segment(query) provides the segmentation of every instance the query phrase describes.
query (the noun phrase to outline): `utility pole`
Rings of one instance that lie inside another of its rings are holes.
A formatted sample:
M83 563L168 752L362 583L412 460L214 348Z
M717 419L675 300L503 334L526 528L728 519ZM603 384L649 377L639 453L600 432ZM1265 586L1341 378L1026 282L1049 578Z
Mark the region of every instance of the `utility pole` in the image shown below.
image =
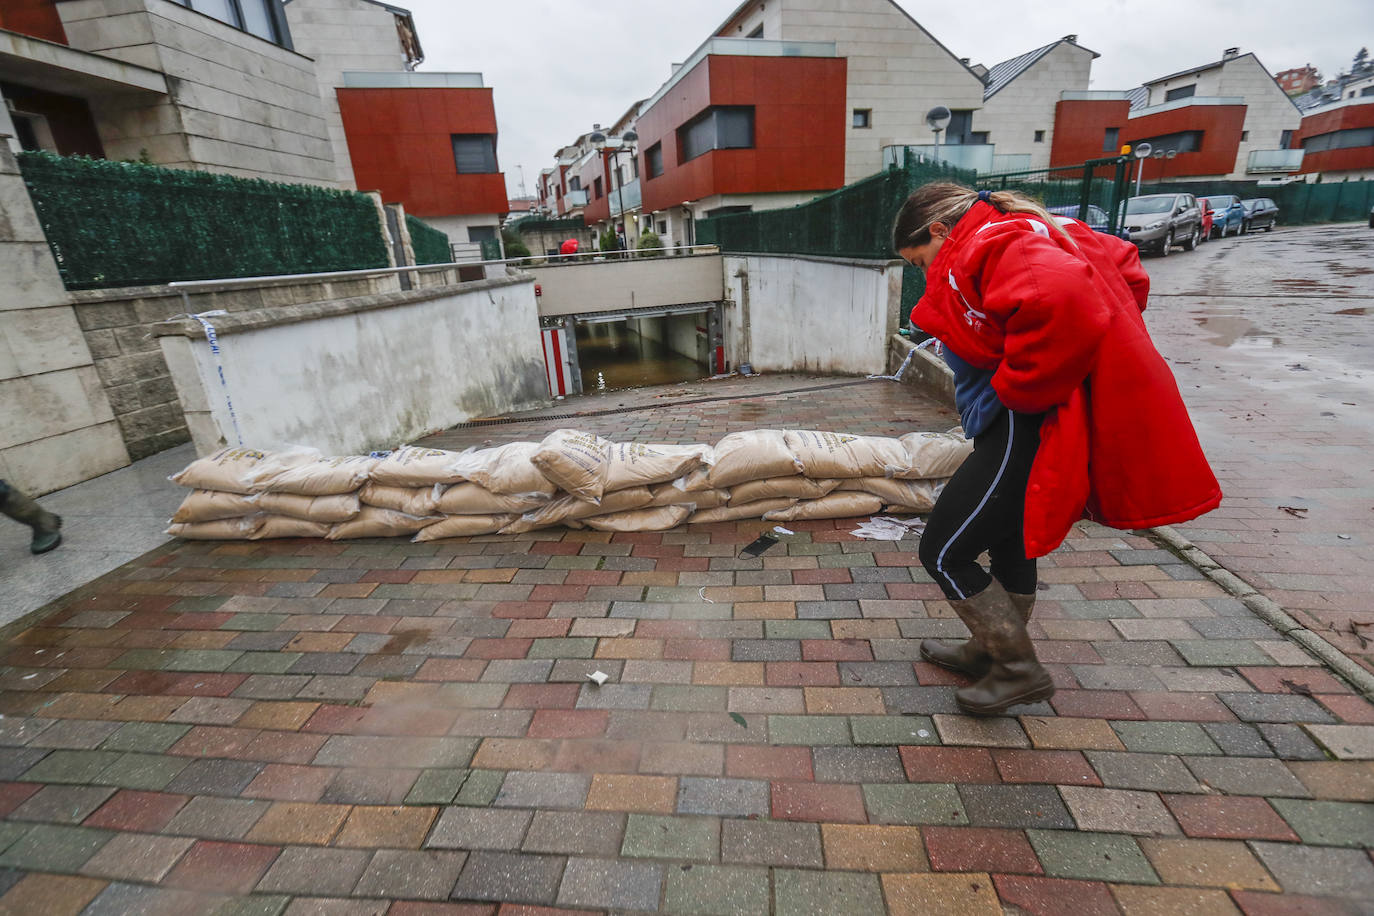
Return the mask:
M517 168L519 172L520 178L519 184L521 197L523 198L527 196L526 187L523 171L523 165L518 164Z

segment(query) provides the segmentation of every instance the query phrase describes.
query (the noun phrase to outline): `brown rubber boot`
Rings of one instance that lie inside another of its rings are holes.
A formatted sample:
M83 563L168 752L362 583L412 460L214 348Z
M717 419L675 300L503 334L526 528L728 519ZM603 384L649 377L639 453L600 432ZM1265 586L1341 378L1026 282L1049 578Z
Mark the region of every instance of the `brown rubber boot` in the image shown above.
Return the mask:
M980 679L986 674L992 662L985 648L973 637L961 643L953 644L934 639L923 640L920 646L921 656L926 660L939 666L965 674L975 679ZM1029 622L1036 599L1036 594L1007 593L1024 621Z
M976 684L956 691L956 703L969 714L986 716L1002 714L1010 706L1047 700L1055 691L1051 677L1036 658L1021 610L1001 585L994 581L986 589L968 599L951 603L991 660L987 672Z
M61 518L45 510L30 498L12 486L4 490L5 495L0 498L0 512L19 522L28 526L33 530L33 534L30 549L33 554L45 553L57 547L61 542Z

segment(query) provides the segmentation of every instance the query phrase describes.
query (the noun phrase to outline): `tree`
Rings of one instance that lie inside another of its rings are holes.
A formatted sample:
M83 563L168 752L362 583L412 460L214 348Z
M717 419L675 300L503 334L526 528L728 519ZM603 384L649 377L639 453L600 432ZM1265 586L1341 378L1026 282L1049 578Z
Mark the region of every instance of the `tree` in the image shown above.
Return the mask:
M638 246L641 257L656 257L661 255L662 244L658 235L650 229L641 234Z
M1369 53L1367 47L1361 47L1355 55L1353 60L1351 74L1355 76L1361 75L1365 72L1374 68L1369 59Z
M528 257L532 254L519 234L509 229L502 228L502 238L507 258L515 258Z

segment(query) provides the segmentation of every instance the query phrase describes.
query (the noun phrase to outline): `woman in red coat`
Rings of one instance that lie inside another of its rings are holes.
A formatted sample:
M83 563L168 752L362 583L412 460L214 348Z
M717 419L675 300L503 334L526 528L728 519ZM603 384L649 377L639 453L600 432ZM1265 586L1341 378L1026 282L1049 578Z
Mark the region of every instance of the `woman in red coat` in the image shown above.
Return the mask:
M1069 219L1053 217L1035 202L1013 191L977 192L952 184L934 183L917 190L904 205L894 225L894 247L905 260L926 272L928 288L910 316L913 324L938 339L955 376L956 405L975 450L945 487L929 518L920 546L920 559L973 635L963 644L923 641L921 654L930 661L973 676L978 682L955 693L960 706L972 714L994 715L1018 704L1043 701L1055 692L1050 676L1039 664L1025 627L1036 599L1036 558L1053 551L1083 514L1115 528L1138 528L1189 520L1216 507L1222 495L1199 444L1171 373L1148 336L1142 317L1150 284L1133 245ZM989 554L990 574L977 561L984 550Z

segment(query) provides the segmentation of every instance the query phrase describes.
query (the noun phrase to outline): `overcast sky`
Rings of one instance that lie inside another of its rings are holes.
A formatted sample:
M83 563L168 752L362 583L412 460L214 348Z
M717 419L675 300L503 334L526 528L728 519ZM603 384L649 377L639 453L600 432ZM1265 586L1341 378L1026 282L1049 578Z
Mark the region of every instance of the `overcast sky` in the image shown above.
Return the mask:
M610 125L635 101L652 95L670 74L670 63L687 58L738 5L737 0L506 0L392 0L413 12L426 56L421 71L480 71L493 90L500 135L498 156L511 197L519 194L522 165L527 192L533 195L538 171L553 165L555 151L598 123ZM1285 0L1059 0L1050 3L1010 0L935 3L900 0L903 8L956 56L991 65L1073 33L1080 44L1101 54L1092 69L1092 89L1126 89L1177 70L1216 61L1227 46L1255 53L1271 73L1311 62L1328 78L1348 65L1361 44L1374 47L1374 3L1369 0L1320 0L1311 7Z

